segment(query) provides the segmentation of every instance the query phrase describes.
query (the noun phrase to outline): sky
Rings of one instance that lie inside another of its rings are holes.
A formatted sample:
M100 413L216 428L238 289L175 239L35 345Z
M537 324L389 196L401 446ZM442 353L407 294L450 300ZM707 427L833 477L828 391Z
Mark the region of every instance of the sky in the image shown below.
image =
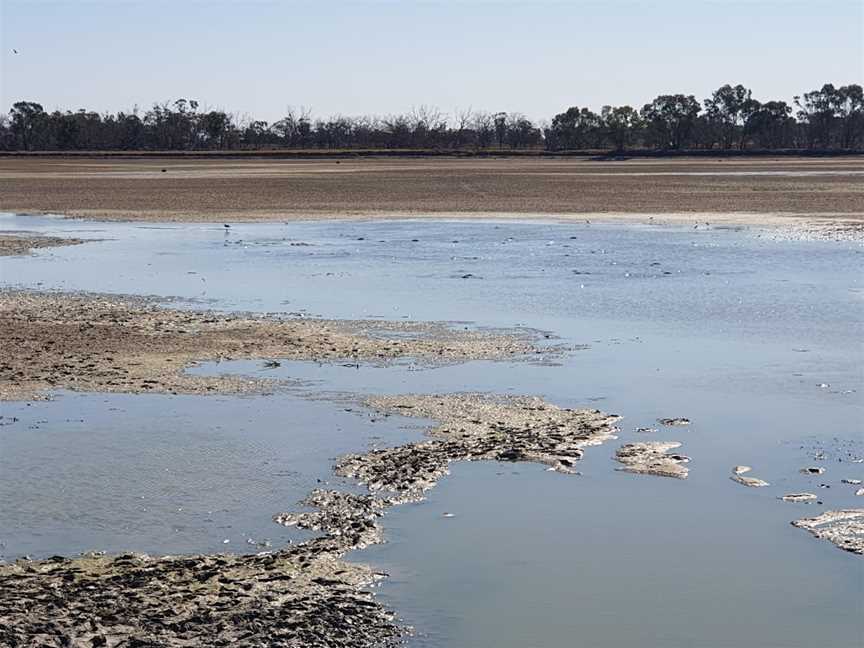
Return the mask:
M182 97L197 100L205 107L275 122L291 107L305 106L317 116L402 113L425 104L450 114L466 108L523 113L534 120L547 119L573 105L599 110L603 104L641 106L659 94L684 93L703 99L720 85L742 83L760 100L786 99L829 83L843 85L864 80L864 0L753 1L656 0L652 1L488 2L484 1L386 2L191 1L0 0L0 113L19 100L38 101L48 110L128 110Z

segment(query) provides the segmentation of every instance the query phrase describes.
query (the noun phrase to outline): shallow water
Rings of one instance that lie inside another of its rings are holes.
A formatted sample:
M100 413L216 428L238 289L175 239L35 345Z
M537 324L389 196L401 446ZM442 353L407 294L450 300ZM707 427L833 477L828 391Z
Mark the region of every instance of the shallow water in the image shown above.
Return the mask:
M321 480L335 481L328 469L337 454L419 437L419 420L371 416L349 401L308 400L304 393L361 394L474 390L541 395L558 405L595 407L624 415L620 441L588 449L579 476L561 476L529 464L458 464L424 503L394 508L384 520L389 543L352 555L392 573L378 594L418 631L417 646L813 646L859 645L864 637L860 616L864 581L860 560L789 526L796 517L863 503L840 478L864 478L864 466L849 459L864 456L861 335L864 310L860 247L846 243L778 242L747 231L652 226L460 221L346 222L164 226L92 223L8 216L0 219L0 227L105 239L98 243L39 251L34 257L0 259L2 284L200 298L219 309L302 312L332 317L379 317L465 321L477 326L524 326L548 330L569 345L589 345L551 364L476 362L432 369L405 366L385 368L286 363L274 371L254 362L207 364L194 371L250 373L303 380L294 393L252 398L85 395L61 394L53 403L3 404L3 415L21 420L0 428L0 547L3 556L67 554L86 549L176 552L257 550L246 539L281 541L298 534L270 523L271 514L290 508ZM647 439L678 440L692 460L687 481L624 474L610 458L617 443ZM773 487L749 490L728 480L732 464L748 464ZM666 416L689 416L692 426L638 435L632 430ZM780 503L776 496L801 489L816 492L824 505ZM808 478L797 472L825 448L827 474Z

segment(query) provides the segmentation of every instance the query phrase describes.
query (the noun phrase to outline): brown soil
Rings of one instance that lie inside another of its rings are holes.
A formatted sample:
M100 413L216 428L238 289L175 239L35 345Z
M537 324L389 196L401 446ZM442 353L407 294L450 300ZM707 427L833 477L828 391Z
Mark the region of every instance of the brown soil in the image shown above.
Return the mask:
M864 223L864 158L851 156L838 158L644 159L621 161L597 161L582 159L396 159L322 160L105 158L0 158L0 211L53 212L74 216L142 220L234 220L314 218L340 216L503 215L545 214L644 219L648 213L674 220L702 218L710 213L714 222L752 223L829 218L850 226Z
M256 358L367 361L383 363L409 357L436 363L483 359L505 359L539 352L526 333L512 334L455 330L443 324L370 321L337 321L238 315L160 308L147 299L91 295L2 291L0 295L0 338L5 342L0 364L0 400L32 399L45 390L64 388L77 391L199 393L225 392L239 393L272 389L273 383L230 376L204 377L185 374L184 369L201 360Z

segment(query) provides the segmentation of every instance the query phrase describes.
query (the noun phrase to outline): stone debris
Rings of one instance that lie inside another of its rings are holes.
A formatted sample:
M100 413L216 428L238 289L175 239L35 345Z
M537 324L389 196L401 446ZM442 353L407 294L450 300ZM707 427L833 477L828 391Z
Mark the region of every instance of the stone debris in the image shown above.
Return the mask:
M247 555L213 555L152 557L138 554L125 554L114 557L91 555L73 559L57 557L38 562L22 561L0 567L0 645L11 648L118 647L188 648L194 646L302 647L367 648L397 645L402 634L390 612L385 609L364 588L379 578L369 568L340 560L344 544L327 536L278 551Z
M843 478L845 479L841 479L841 483L852 485L858 485L862 483L862 480L858 479L849 479Z
M781 500L789 502L809 502L817 500L817 495L810 493L791 493L779 497Z
M858 489L855 494L857 496L864 496L864 488L860 488L862 489Z
M815 475L820 475L825 473L825 468L821 467L806 467L799 470L802 474Z
M647 427L639 427L635 428L635 433L655 433L658 431L657 428Z
M753 469L749 466L742 465L738 465L733 467L732 472L736 475L741 475L751 471Z
M669 451L681 446L681 442L642 442L622 445L616 452L615 459L625 465L618 470L642 474L647 474L685 479L690 470L684 465L690 461L689 457L677 454L669 454Z
M733 475L729 478L736 482L745 486L752 487L765 487L770 486L770 483L761 479L757 478L744 476L740 475Z
M864 509L848 509L827 511L815 517L809 518L804 518L791 522L793 526L807 530L816 537L830 542L839 548L860 555L864 555Z
M285 513L274 516L274 521L284 526L297 526L304 529L323 532L343 545L345 551L364 548L383 541L382 530L377 521L383 514L388 501L368 496L330 490L316 489L301 503L306 506L318 508L317 512Z
M658 423L664 426L686 426L691 424L690 420L686 418L680 417L678 418L663 418L657 419Z
M584 448L615 438L617 417L596 410L559 408L537 397L501 397L478 394L450 394L446 395L411 395L375 397L368 400L367 405L385 413L432 419L437 423L429 432L430 439L400 446L345 456L337 463L336 473L354 478L366 485L371 492L386 491L393 493L393 502L417 501L447 473L450 462L484 460L539 462L563 473L576 473L575 463L582 457Z

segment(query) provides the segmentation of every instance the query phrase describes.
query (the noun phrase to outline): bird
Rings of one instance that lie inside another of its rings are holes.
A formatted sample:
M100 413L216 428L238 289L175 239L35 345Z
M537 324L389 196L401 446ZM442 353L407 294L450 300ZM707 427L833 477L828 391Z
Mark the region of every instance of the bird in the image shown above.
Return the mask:
M18 54L19 54L18 50L13 48L12 51L12 53L17 55Z
M224 228L229 229L230 227L230 225L228 224L223 224L223 226Z

